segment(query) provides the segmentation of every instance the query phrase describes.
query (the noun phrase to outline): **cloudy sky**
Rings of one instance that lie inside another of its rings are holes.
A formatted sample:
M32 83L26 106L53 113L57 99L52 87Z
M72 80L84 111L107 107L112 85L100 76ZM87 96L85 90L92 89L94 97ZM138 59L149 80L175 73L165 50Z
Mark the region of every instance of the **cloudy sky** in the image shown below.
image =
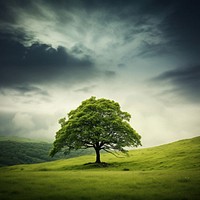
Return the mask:
M129 112L132 116L131 124L142 137L142 143L144 147L162 144L181 139L194 137L200 135L200 39L200 4L198 0L89 0L37 0L33 1L23 0L12 0L6 1L0 0L1 9L0 18L0 135L16 135L31 138L54 139L55 133L59 128L58 120L66 115L70 110L75 108L84 100L93 96L112 99L120 103L122 110Z

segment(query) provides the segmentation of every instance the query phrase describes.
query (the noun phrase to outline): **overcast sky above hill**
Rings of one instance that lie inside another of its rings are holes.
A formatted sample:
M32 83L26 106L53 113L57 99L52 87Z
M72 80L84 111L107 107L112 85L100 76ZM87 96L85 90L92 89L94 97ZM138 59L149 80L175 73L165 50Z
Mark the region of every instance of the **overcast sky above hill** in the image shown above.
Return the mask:
M75 108L84 100L92 96L112 99L120 103L122 110L129 112L132 116L131 125L142 135L142 142L144 146L157 145L184 138L194 137L200 134L200 52L200 4L198 0L118 0L63 0L53 1L37 0L33 1L21 0L16 1L12 0L6 1L0 0L1 9L0 18L0 135L17 135L25 137L48 138L53 139L55 134L59 127L58 119L67 115L70 110Z

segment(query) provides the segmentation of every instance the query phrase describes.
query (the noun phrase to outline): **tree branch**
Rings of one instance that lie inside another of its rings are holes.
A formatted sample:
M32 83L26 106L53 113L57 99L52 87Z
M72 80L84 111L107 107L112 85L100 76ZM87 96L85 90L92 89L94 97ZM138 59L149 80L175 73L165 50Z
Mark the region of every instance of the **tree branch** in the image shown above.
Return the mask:
M120 156L119 156L114 153L113 152L108 150L104 148L102 149L107 152L112 154L113 155L118 158L125 158Z

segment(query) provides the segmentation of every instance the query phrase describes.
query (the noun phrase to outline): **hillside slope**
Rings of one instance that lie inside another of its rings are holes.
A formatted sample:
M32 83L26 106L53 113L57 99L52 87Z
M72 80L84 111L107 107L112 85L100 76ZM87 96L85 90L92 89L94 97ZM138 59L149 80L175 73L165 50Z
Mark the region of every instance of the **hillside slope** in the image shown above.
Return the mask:
M183 140L169 144L164 145L151 148L133 150L129 151L129 155L127 156L120 154L118 158L110 154L105 153L101 155L103 162L109 163L108 167L104 168L107 170L139 170L143 171L154 170L165 170L163 169L172 170L178 170L187 169L200 170L200 137L195 137L195 138ZM96 170L96 166L90 165L84 165L84 164L95 161L95 154L91 155L87 155L69 159L65 160L61 160L43 163L32 165L24 165L23 168L25 170L43 171L54 170L69 170L92 169ZM12 169L21 169L23 166L13 166Z
M65 156L61 153L60 153L56 155L52 158L49 156L49 152L52 148L52 144L50 143L40 142L29 139L24 138L20 138L0 137L0 167L5 166L20 164L25 164L38 163L50 161L67 158L76 157L81 155L90 154L91 152L90 150L82 151L77 151Z
M110 154L102 154L102 161L110 164L105 167L90 164L84 165L84 164L95 160L95 155L80 156L80 157L35 164L18 165L0 168L0 200L33 200L38 199L45 200L49 199L64 200L81 200L85 199L94 200L98 199L105 200L131 200L135 199L144 200L200 200L200 192L199 188L200 182L200 136L192 139L184 140L169 144L151 148L134 150L129 152L129 157L117 158Z

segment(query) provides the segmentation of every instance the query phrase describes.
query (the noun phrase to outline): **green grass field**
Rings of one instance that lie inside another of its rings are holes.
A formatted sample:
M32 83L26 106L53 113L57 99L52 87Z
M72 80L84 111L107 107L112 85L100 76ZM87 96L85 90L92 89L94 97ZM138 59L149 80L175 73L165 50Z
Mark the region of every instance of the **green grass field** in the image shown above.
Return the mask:
M37 164L23 165L17 165L9 167L4 167L0 168L0 200L19 199L19 200L28 199L73 199L82 199L121 200L143 200L150 199L155 200L159 199L172 200L196 200L200 199L200 136L192 139L184 140L169 144L151 148L134 150L130 151L128 157L117 158L110 154L102 154L102 161L109 163L108 167L99 167L91 165L84 165L84 164L95 160L95 155L89 155L80 157Z

